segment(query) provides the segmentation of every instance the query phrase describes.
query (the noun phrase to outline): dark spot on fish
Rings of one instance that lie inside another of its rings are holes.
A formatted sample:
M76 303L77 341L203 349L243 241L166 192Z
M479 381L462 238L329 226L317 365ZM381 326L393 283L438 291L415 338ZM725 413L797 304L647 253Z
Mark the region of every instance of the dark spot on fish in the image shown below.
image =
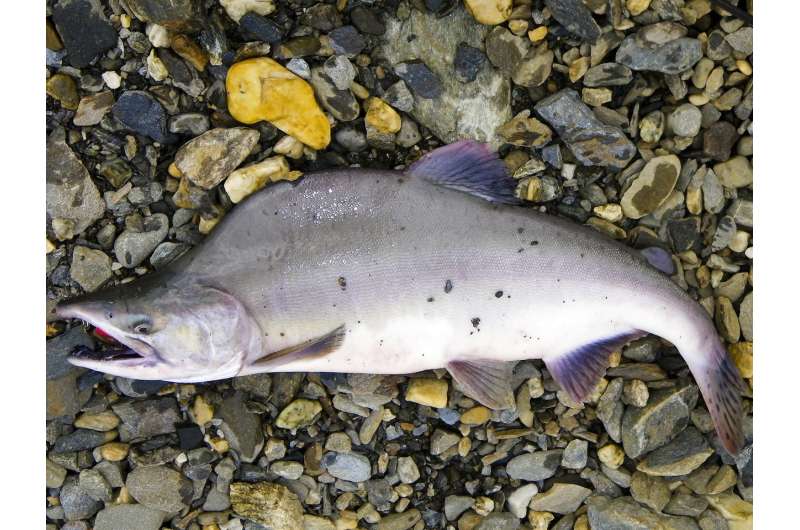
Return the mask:
M580 257L583 258L585 257L584 253L580 253Z
M445 283L444 290L445 293L449 293L451 292L453 288L453 284L451 280L447 279Z
M427 302L434 302L434 297L428 297L427 300Z
M477 329L480 324L480 319L479 317L475 317L471 319L471 323L473 327Z
M503 295L503 291L501 290L497 290L499 291L496 291L494 296L497 298L501 298Z
M346 280L344 277L340 276L337 280L338 285L339 285L342 290L346 290L347 284Z
M280 336L283 337L285 336L285 333L284 332L280 332Z
M401 226L400 229L402 231L403 231L407 228L405 226Z
M536 246L540 243L536 240L532 240L530 243L531 246Z
M397 182L400 184L403 184L405 182L403 178L398 178Z
M279 212L276 210L274 213L275 216L277 216Z
M524 228L522 227L518 227L517 229L517 233L520 234L522 234L524 232Z
M517 251L519 253L520 253L524 252L524 248L520 247Z

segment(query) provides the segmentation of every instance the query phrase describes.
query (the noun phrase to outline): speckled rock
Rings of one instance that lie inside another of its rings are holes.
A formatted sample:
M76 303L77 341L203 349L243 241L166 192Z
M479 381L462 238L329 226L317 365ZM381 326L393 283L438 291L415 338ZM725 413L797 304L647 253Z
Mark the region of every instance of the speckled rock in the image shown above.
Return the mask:
M647 26L636 34L628 35L616 51L616 62L638 71L655 71L667 74L678 74L694 66L703 56L702 47L699 40L687 37L681 37L665 42L654 42L648 39Z
M233 128L216 128L208 131L184 144L176 153L174 163L178 170L194 184L204 189L210 189L223 180L247 158L259 140L259 134L257 130L241 127Z
M371 475L371 465L368 458L360 454L352 452L348 453L328 452L323 455L321 462L323 468L334 477L352 482L363 482L369 479Z
M600 36L600 28L592 16L592 14L586 6L581 0L545 0L545 4L549 9L553 17L569 31L587 42L592 43Z
M233 482L230 486L230 497L233 510L239 516L274 530L298 530L303 528L303 508L297 496L285 486L269 482L246 483L242 482Z
M636 458L665 444L672 439L689 424L689 413L696 405L699 395L697 387L689 385L667 390L653 391L646 407L641 408L629 407L624 414L622 425L622 441L626 454L632 458Z
M116 505L110 505L98 512L93 529L95 530L159 530L166 513L159 510L155 510L139 504L120 504Z
M589 504L588 513L589 523L592 530L646 530L657 528L664 530L701 530L693 519L686 517L678 517L658 514L641 505L630 497L620 497L616 499L610 499L603 497Z
M714 452L700 432L696 428L689 426L668 444L655 450L647 455L644 460L637 465L637 469L649 475L662 476L679 476L689 474L705 462Z
M633 219L638 219L656 210L670 195L674 189L681 169L681 163L676 155L665 155L650 159L623 195L620 203L626 216Z
M169 221L166 215L157 213L144 219L142 230L138 231L127 229L120 234L115 241L114 248L116 259L127 268L134 268L141 264L165 238L169 229Z
M562 450L549 450L523 454L510 459L506 465L506 471L511 478L529 481L534 481L543 480L553 476L561 461L562 457Z
M190 501L193 493L192 482L177 471L164 465L145 467L140 466L132 470L128 475L126 481L126 486L131 496L141 504L149 508L170 513L176 513L185 508Z
M568 514L576 511L587 497L591 494L592 490L576 484L562 483L555 483L549 489L534 496L530 503L530 509L538 511L545 511L562 514Z

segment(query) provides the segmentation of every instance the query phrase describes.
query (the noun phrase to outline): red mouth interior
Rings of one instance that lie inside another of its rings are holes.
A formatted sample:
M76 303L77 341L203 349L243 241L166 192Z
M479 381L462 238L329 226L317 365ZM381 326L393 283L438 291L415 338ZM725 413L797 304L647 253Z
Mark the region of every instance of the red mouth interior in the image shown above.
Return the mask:
M110 335L110 334L98 327L94 327L94 335L99 339L104 342L108 344L116 344L119 342Z

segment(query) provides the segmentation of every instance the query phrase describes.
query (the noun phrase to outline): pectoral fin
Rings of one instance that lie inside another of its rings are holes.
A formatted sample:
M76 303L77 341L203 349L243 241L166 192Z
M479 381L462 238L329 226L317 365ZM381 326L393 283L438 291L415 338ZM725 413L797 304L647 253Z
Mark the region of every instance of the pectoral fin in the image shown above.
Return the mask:
M345 335L345 326L344 324L324 335L308 340L294 346L286 348L270 353L254 362L251 366L263 369L268 367L273 368L300 359L304 359L320 357L328 354L339 348L343 342Z
M447 369L466 395L477 400L486 407L496 410L514 408L515 402L511 382L514 363L477 359L473 360L456 360L447 364Z
M547 368L554 380L577 402L583 402L595 387L607 368L610 354L620 348L628 342L642 336L643 332L635 331L599 340L582 346L564 354L544 359Z

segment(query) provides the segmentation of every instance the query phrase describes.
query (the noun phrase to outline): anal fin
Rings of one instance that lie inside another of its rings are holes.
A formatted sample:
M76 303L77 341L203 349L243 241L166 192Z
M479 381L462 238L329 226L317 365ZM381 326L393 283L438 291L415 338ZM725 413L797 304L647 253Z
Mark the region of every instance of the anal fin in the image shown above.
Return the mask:
M496 410L513 408L515 404L513 390L511 386L512 374L514 363L481 359L455 360L448 363L446 368L467 396L475 399L488 408Z
M344 324L324 335L307 340L297 345L282 349L268 354L254 362L251 366L261 368L279 366L298 359L303 359L319 357L326 355L334 351L340 347L344 340L346 329Z
M546 367L555 381L569 394L572 399L579 403L583 402L592 391L607 369L610 354L620 348L628 342L646 334L639 331L635 331L598 340L575 349L565 354L559 355L545 360Z

